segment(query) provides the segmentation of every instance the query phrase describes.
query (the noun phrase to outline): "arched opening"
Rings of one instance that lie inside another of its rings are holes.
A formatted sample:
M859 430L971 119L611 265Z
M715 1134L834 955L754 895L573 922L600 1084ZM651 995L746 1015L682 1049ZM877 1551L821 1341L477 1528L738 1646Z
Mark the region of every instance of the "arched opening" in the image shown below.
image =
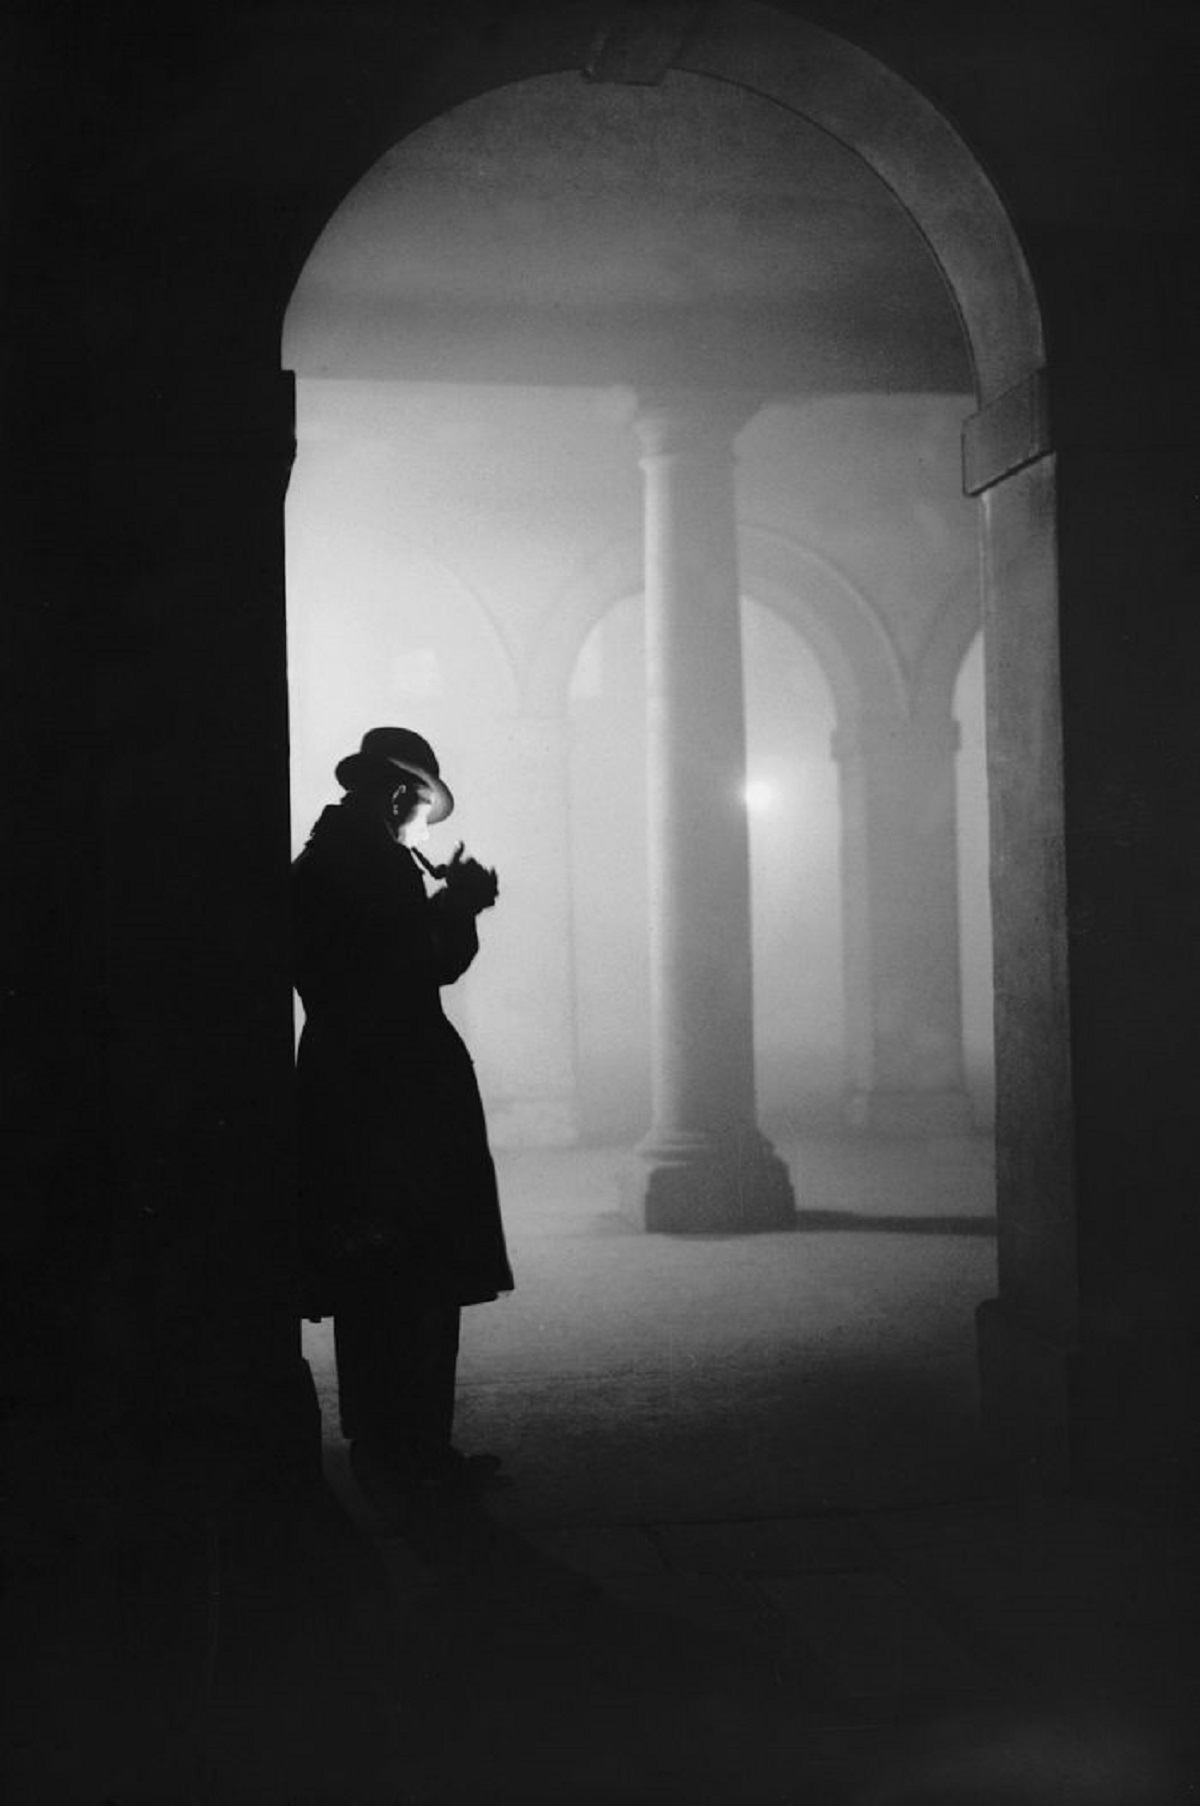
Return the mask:
M447 585L474 599L474 621L511 668L518 715L563 724L561 650L572 590L593 609L611 575L595 565L598 545L630 549L626 580L641 569L638 413L665 380L680 394L706 394L713 350L736 362L719 386L728 393L756 384L737 424L738 560L770 605L813 625L842 695L843 743L865 719L905 718L934 599L973 561L973 509L956 494L957 438L968 371L955 319L920 239L879 182L839 145L772 103L693 75L673 75L658 89L578 88L566 77L546 77L483 96L397 145L366 177L323 234L289 315L289 352L300 372L301 413L341 419L342 453L362 470L348 511L332 472L316 473L304 431L290 514L321 484L323 521L314 531L329 573L302 572L303 545L293 542L292 614L322 611L329 647L320 664L324 697L338 639L366 635L371 593L393 594L382 643L403 640L407 668L381 655L364 690L377 708L443 715L443 745L458 715L495 730L506 714L483 665L453 699L410 694L429 682L430 637L411 610L437 615ZM487 1020L512 1017L479 1010L490 1102L510 1140L565 1138L580 1099L535 1097L511 1057L489 1057ZM888 1122L901 1122L902 1054L881 1061L873 974L881 959L872 928L855 955L862 1012L852 1085L864 1121L886 1090ZM518 874L532 862L512 773L485 832L513 850ZM868 264L889 272L890 307L830 323L831 308L859 291ZM779 1045L783 999L798 982L767 987L759 974L757 1035ZM887 884L876 868L891 855L874 844L847 885L865 894ZM505 763L469 730L454 743L495 776ZM805 1096L808 1080L771 1073L772 1108ZM306 707L294 712L293 748L302 761L313 726ZM592 208L585 245L576 214L581 192ZM559 994L560 1016L583 983L577 972ZM543 912L535 943L565 931ZM602 386L578 379L603 374L625 379ZM543 147L571 142L549 165ZM489 381L461 383L464 366ZM523 1038L536 1063L537 1030ZM361 543L334 552L348 531ZM464 997L486 985L472 974Z
M842 1126L846 1061L838 773L831 750L836 718L833 692L816 656L790 623L750 599L743 603L747 720L747 768L754 973L755 1053L760 1111L778 1141L814 1126Z
M816 656L788 621L749 598L742 609L747 725L747 778L755 999L755 1059L761 1116L787 1136L814 1124L828 1131L842 1122L846 1061L841 933L838 773L831 752L835 715L833 694ZM645 723L646 711L643 605L640 593L615 605L594 625L580 649L570 680L570 795L579 1131L584 1142L631 1145L645 1129L649 1088L650 1042ZM624 800L615 816L608 801L614 793Z
M389 512L416 505L415 523L475 599L514 676L506 711L484 710L472 752L484 853L512 880L490 947L490 996L466 987L466 1006L498 1146L518 1151L572 1140L580 1130L578 980L584 945L573 906L566 693L583 625L618 603L610 628L633 616L645 503L642 472L681 422L724 446L704 459L737 463L737 516L720 556L745 557L745 593L786 619L811 619L832 689L782 697L798 666L788 627L768 617L740 637L747 693L774 697L740 722L752 750L798 774L818 740L830 745L831 697L839 696L840 923L824 922L815 971L770 986L772 960L759 959L759 1063L782 1103L797 1090L799 1038L782 1031L806 984L831 989L837 944L855 967L855 1092L866 1127L941 1132L964 1121L958 957L928 925L957 920L951 721L923 713L920 669L940 624L940 603L976 566L976 507L960 493L960 434L973 378L957 312L905 207L844 143L746 86L675 71L654 88L578 84L550 75L487 92L398 143L335 216L296 295L287 351L304 385L347 385L367 418L372 385L389 385L409 495L382 498ZM970 1396L970 1312L993 1283L989 1244L979 1241L968 1266L923 1263L920 1304L897 1291L894 1322L956 1319L956 1376L942 1398ZM604 825L588 849L624 849L616 887L630 876L634 733L619 711L600 727L593 782ZM577 1239L614 1217L613 1198L570 1203L529 1160L531 1224ZM784 933L784 865L795 888L798 845L781 854L753 816L759 944ZM944 1456L954 1446L973 1473L968 1411L952 1438L910 1463L889 1444L889 1487L946 1486ZM642 1001L635 970L602 950L585 964L590 999L635 1020ZM510 1358L525 1307L471 1331L481 1374ZM852 1185L801 1197L822 1228L858 1217ZM933 1214L986 1216L991 1197L963 1196L957 1175ZM864 1480L814 1464L802 1483L848 1497ZM596 642L575 671L575 704L595 682ZM699 1294L682 1289L679 1323L699 1327ZM887 309L871 307L871 268L889 275ZM714 1321L740 1334L733 1294ZM648 1272L644 1255L626 1302L641 1299ZM798 560L819 575L812 586L793 583ZM791 1484L781 1471L764 1484L763 1500ZM819 813L831 822L828 759ZM698 1364L724 1362L713 1341Z

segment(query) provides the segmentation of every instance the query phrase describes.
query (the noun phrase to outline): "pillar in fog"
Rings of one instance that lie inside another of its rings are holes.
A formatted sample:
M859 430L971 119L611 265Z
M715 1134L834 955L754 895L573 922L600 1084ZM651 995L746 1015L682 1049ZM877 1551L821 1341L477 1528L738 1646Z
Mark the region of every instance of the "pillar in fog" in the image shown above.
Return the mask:
M850 1074L849 1117L853 1125L895 1133L962 1133L971 1129L974 1116L965 1083L959 950L955 771L958 726L948 714L942 722L868 721L834 735L834 752L840 763L843 818L847 1024Z
M732 437L754 408L743 399L690 392L643 399L636 423L645 478L645 594L647 645L652 1121L629 1174L627 1205L647 1229L677 1232L777 1228L795 1220L788 1171L756 1127L748 831L744 804L745 731Z

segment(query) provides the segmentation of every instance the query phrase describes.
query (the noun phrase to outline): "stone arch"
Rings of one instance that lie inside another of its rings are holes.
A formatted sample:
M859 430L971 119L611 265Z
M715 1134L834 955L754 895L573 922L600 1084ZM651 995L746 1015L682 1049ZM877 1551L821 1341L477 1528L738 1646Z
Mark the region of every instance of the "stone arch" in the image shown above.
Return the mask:
M749 523L739 530L739 554L743 589L788 621L810 645L833 691L839 729L852 732L865 720L903 716L907 709L906 683L900 657L883 621L867 597L836 564L795 539L772 528Z
M1040 315L1027 264L1002 203L973 153L938 110L900 76L858 47L811 23L750 0L706 8L690 7L682 24L678 6L648 7L642 29L655 80L673 69L732 83L776 102L837 138L887 185L923 235L947 283L963 327L981 403L996 398L1041 367L1045 357ZM438 115L488 90L544 75L589 70L606 31L592 6L566 4L531 7L444 47L407 85L399 101L384 25L377 55L357 64L358 124L344 135L342 152L289 218L290 231L277 256L282 317L305 261L329 217L356 181L392 144ZM613 5L607 33L620 37L623 8Z
M808 642L833 692L839 727L853 728L862 720L901 717L907 712L906 684L899 655L879 615L854 584L833 563L800 542L769 527L748 523L739 528L739 564L743 591L787 621ZM524 707L531 714L553 714L562 708L574 663L589 632L617 602L642 590L643 574L641 543L633 537L613 543L560 592L542 618L522 681Z
M564 711L571 674L580 651L592 628L620 601L641 591L643 580L641 545L637 539L631 537L611 542L597 557L576 573L543 614L532 643L532 651L522 675L521 688L525 711L535 715L553 715Z
M914 723L931 726L950 717L955 684L964 659L983 626L977 573L969 572L954 586L940 608L926 640L912 686L911 714Z
M928 633L913 683L912 718L914 731L932 741L947 735L954 767L954 869L957 903L956 939L960 957L964 1076L978 1124L987 1128L994 1121L994 1004L992 911L990 901L986 779L982 791L973 788L979 781L978 751L974 751L969 769L964 761L968 750L956 704L956 687L965 660L981 636L983 626L977 573L969 570L951 587ZM969 805L963 785L972 785L972 801Z
M448 690L452 693L496 695L501 710L515 713L518 703L518 676L512 650L481 590L441 550L433 550L414 539L394 534L391 541L412 571L420 574L425 588L433 588L440 595L440 607L432 612L436 618L465 627L459 644L446 644L447 637L443 626L438 650L445 661Z
M943 273L962 322L981 403L998 396L1042 365L1044 353L1040 316L1028 267L1002 203L974 155L933 105L901 77L857 47L819 27L758 4L731 4L713 8L674 66L736 83L775 101L827 131L867 164L888 186L920 230Z
M739 569L743 597L768 610L801 638L829 688L837 727L828 750L832 759L841 740L852 740L866 723L873 729L906 720L909 692L900 656L878 612L848 576L832 562L798 540L771 527L749 522L739 528ZM615 606L642 592L644 573L641 539L631 536L613 542L578 572L545 611L530 642L532 651L522 679L523 708L531 716L560 719L565 715L569 682L577 657L590 632ZM867 974L850 972L860 953L852 944L845 965L847 1033L855 991L867 985ZM846 913L845 887L857 865L853 849L841 857L842 913Z
M441 579L454 596L458 614L471 625L470 643L451 657L452 688L466 694L497 694L500 709L513 712L518 704L519 681L512 649L498 623L485 595L442 550L434 551L416 541L398 539L397 543L406 545L412 555Z

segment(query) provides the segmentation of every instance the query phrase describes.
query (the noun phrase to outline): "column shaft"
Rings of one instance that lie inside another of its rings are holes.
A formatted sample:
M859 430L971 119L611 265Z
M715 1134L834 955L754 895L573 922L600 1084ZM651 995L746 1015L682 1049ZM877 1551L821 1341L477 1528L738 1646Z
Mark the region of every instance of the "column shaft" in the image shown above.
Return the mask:
M741 794L745 764L741 646L730 465L728 445L704 443L697 449L664 453L645 459L649 829L654 1044L652 1068L655 1129L709 1134L720 1126L754 1119L754 1083L747 825ZM713 1030L722 1029L721 1058L713 1057Z
M633 1178L636 1209L648 1229L769 1228L792 1220L794 1211L786 1172L756 1128L748 833L744 807L745 735L731 418L728 409L677 401L646 409L638 422L644 451L652 1018L652 1123Z

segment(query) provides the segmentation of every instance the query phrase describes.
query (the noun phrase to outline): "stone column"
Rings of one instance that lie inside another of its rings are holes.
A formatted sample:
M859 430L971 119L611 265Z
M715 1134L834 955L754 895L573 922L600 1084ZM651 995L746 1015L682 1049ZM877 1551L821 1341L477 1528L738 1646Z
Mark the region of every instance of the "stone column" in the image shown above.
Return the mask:
M645 401L637 421L645 480L645 595L647 634L648 762L651 951L652 1121L629 1176L628 1207L646 1229L677 1232L779 1228L795 1221L788 1171L756 1127L748 835L744 804L745 734L732 437L751 410L743 399L682 394Z
M1055 456L1049 442L1049 398L1043 371L984 408L964 425L964 488L981 500L989 793L995 955L997 1295L978 1306L977 1329L983 1425L1022 1485L1061 1487L1087 1468L1088 1447L1104 1441L1109 1400L1071 1398L1078 1365L1084 1284L1117 1264L1096 1256L1105 1239L1105 1191L1130 1232L1118 1254L1123 1281L1106 1315L1114 1326L1137 1324L1128 1299L1161 1296L1163 1277L1142 1292L1133 1257L1153 1240L1146 1234L1158 1189L1144 1158L1161 1134L1161 1115L1147 1134L1133 1094L1146 1067L1146 1043L1131 1056L1131 1021L1121 1021L1119 1034L1102 1034L1094 1016L1086 1045L1114 1046L1120 1085L1082 1113L1078 1110L1068 965L1064 718L1067 702L1058 608L1072 597L1095 634L1118 592L1116 620L1124 620L1137 549L1152 524L1131 525L1122 460L1113 457L1105 388L1103 424L1085 412L1079 452L1086 502L1077 524L1079 564L1060 596ZM1122 638L1113 652L1113 688L1076 690L1071 701L1088 709L1074 757L1094 756L1107 772L1115 738L1125 727L1132 640ZM1135 1396L1116 1443L1135 1448L1166 1392L1137 1357L1127 1366ZM1103 1173L1080 1220L1075 1193L1089 1130L1103 1145ZM1076 969L1094 932L1096 897L1108 894L1107 884L1082 901L1090 933L1073 937L1069 964ZM1162 1033L1165 1012L1154 1010L1152 1037ZM1096 1239L1081 1261L1081 1228ZM1132 1151L1134 1172L1118 1164L1124 1149ZM1129 908L1130 896L1117 888L1118 908Z
M954 755L958 744L958 726L951 718L932 724L894 720L865 722L852 732L834 734L834 752L841 767L845 953L850 1079L847 1115L854 1126L894 1133L938 1134L970 1132L973 1116L964 1073L959 947Z

